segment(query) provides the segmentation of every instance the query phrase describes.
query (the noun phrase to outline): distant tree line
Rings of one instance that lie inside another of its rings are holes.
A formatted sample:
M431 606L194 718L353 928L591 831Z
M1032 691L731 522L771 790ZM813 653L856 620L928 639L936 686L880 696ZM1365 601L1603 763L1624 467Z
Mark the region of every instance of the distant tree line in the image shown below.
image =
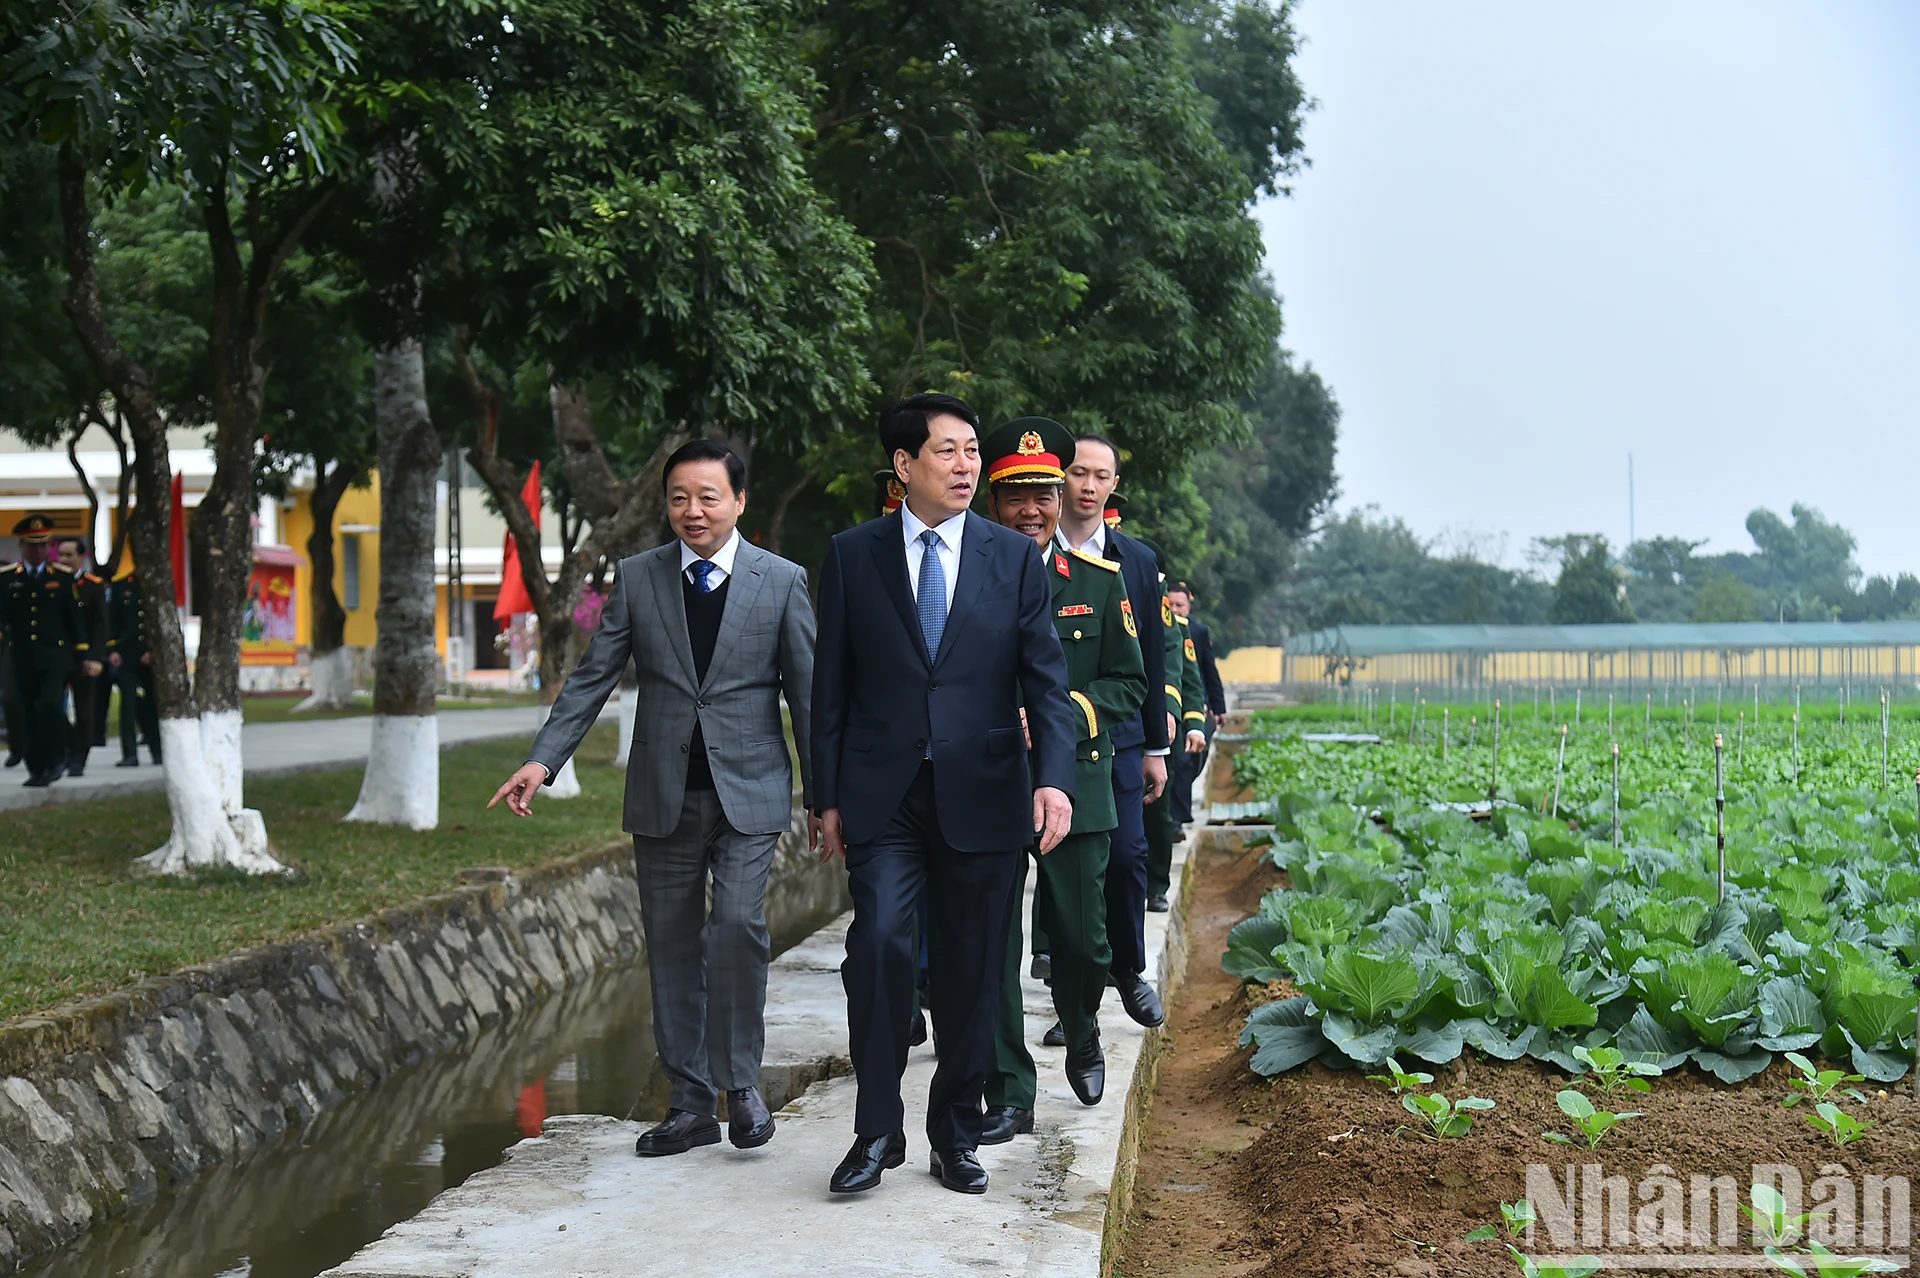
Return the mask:
M1920 577L1865 577L1854 559L1856 539L1810 506L1795 504L1789 520L1761 507L1746 518L1753 550L1701 555L1702 542L1672 537L1641 539L1616 556L1604 537L1585 533L1538 539L1528 548L1528 568L1498 566L1476 547L1446 548L1372 508L1355 509L1321 523L1299 546L1286 581L1261 597L1238 635L1239 642L1275 641L1287 634L1342 624L1569 624L1622 622L1860 621L1920 618Z

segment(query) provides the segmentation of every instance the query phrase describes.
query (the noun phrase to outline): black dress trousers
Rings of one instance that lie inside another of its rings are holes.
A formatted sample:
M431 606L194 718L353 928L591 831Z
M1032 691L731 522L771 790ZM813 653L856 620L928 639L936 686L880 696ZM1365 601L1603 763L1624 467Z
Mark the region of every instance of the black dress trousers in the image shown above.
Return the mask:
M849 847L846 858L856 910L842 973L848 998L851 1054L859 1085L854 1129L861 1137L875 1137L904 1129L904 1110L899 1083L906 1064L918 962L916 937L917 909L924 884L929 909L928 932L930 1011L940 1030L940 1057L930 1088L926 1130L931 1147L945 1152L976 1149L983 1123L982 1096L992 1062L1005 950L1022 850L978 853L956 852L941 836L931 762L923 764L890 822L875 840Z

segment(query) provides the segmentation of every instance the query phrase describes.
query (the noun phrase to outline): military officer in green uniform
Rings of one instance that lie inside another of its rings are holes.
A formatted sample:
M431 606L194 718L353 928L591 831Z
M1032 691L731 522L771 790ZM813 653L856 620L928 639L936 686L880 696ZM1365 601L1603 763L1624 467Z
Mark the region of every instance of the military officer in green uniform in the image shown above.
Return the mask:
M1166 710L1176 729L1169 734L1175 749L1196 755L1207 747L1205 689L1187 617L1177 615L1165 590L1166 580L1163 573L1162 617L1164 629L1167 682L1165 689ZM1148 839L1148 910L1155 912L1167 912L1173 845L1178 835L1171 786L1154 803L1146 805L1145 816Z
M87 659L89 647L80 617L73 572L48 558L54 523L46 516L32 513L14 525L13 534L20 539L23 561L0 570L0 611L4 611L13 673L24 720L28 787L45 787L64 774L69 726L64 709L66 687L77 662Z
M1096 1017L1111 960L1106 930L1105 883L1110 833L1117 823L1111 780L1113 754L1109 726L1137 714L1147 695L1142 657L1118 564L1053 546L1061 509L1064 465L1076 452L1073 434L1047 418L1020 418L992 431L981 443L981 461L990 485L990 513L997 523L1030 536L1047 563L1057 632L1066 656L1077 732L1077 798L1070 834L1038 863L1043 886L1040 920L1052 939L1052 997L1066 1035L1068 1082L1082 1104L1096 1104L1104 1094L1105 1064ZM1020 978L1025 864L1023 860L1007 948L995 1058L985 1087L986 1118L981 1144L1003 1143L1032 1129L1037 1086L1034 1062L1024 1040L1025 1022Z
M117 767L139 767L136 730L145 737L155 765L162 763L157 710L146 623L146 610L141 579L133 571L113 582L107 660L121 693L120 722L122 757Z
M108 643L108 604L105 580L86 569L85 541L68 535L58 541L58 563L74 575L74 589L87 651L73 665L69 683L74 714L68 737L66 774L70 777L82 777L93 742L97 701L108 696L103 663Z

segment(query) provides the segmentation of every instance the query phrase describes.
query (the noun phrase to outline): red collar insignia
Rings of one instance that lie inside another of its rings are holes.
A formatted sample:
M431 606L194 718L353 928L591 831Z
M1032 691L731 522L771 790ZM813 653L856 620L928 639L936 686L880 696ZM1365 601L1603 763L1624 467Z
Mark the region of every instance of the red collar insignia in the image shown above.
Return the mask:
M1070 578L1071 572L1069 561L1064 554L1056 551L1055 560L1055 567L1060 576Z

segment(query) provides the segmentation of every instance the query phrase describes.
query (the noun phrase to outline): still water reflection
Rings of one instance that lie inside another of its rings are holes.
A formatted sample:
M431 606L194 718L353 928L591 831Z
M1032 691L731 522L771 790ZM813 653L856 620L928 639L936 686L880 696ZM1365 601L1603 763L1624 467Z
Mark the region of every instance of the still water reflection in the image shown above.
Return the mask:
M344 1261L391 1226L422 1211L437 1194L500 1162L507 1148L534 1134L548 1115L584 1113L653 1120L665 1114L670 1089L653 1050L649 977L644 963L605 969L588 981L477 1036L465 1046L398 1074L278 1142L208 1172L120 1219L97 1227L70 1246L21 1271L36 1278L309 1278ZM766 908L776 955L825 926L849 905L843 871L818 865L800 840L783 845Z

